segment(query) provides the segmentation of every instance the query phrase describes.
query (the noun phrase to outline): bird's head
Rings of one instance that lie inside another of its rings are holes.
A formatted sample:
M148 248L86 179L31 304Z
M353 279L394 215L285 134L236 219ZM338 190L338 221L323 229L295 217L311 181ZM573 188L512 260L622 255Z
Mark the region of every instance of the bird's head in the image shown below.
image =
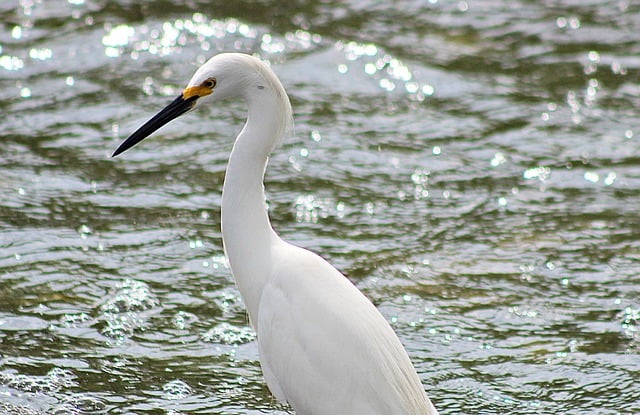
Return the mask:
M262 94L271 92L277 95L286 97L286 93L280 82L266 64L258 59L249 55L237 53L221 53L211 58L198 69L180 95L132 134L119 146L113 154L114 157L129 149L172 120L195 108L197 103L203 101L219 101L229 98L241 97L248 101ZM289 105L288 109L289 117L291 110Z

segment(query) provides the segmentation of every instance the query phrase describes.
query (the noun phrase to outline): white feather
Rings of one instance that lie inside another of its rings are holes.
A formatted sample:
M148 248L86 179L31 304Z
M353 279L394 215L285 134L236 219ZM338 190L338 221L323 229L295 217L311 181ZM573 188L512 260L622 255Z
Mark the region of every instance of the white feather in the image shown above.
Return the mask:
M273 267L272 274L263 290L258 310L258 340L262 365L265 377L272 391L280 400L288 402L299 414L328 415L340 414L345 415L423 415L436 414L403 347L388 323L368 299L338 271L323 259L308 251L280 241L272 249Z

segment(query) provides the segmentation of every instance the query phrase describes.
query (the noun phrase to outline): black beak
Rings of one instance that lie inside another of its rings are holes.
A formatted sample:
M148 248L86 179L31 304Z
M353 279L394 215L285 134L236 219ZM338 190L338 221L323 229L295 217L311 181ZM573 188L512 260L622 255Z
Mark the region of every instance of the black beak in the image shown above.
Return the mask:
M174 100L152 118L139 128L124 141L120 145L111 156L114 157L134 146L167 123L192 109L196 101L199 97L194 95L186 99L181 94Z

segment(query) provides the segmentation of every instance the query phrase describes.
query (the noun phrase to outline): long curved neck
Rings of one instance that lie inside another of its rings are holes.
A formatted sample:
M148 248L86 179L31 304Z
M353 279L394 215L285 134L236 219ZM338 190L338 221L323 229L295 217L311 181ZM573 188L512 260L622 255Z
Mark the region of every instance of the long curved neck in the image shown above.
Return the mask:
M278 103L275 96L267 95L257 102L250 100L248 119L243 129L237 138L230 156L223 188L222 201L222 235L226 253L236 282L248 310L252 324L256 329L258 307L263 288L270 275L271 265L271 247L273 242L279 239L271 226L267 212L263 181L269 154L282 133L278 123Z

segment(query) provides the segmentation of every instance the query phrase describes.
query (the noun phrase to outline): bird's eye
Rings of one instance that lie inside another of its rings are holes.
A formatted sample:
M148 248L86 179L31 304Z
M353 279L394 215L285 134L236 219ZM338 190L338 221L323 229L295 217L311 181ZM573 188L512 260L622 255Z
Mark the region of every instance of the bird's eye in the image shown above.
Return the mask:
M203 86L210 89L216 88L215 87L217 83L217 82L215 78L209 78L202 83L202 87Z

